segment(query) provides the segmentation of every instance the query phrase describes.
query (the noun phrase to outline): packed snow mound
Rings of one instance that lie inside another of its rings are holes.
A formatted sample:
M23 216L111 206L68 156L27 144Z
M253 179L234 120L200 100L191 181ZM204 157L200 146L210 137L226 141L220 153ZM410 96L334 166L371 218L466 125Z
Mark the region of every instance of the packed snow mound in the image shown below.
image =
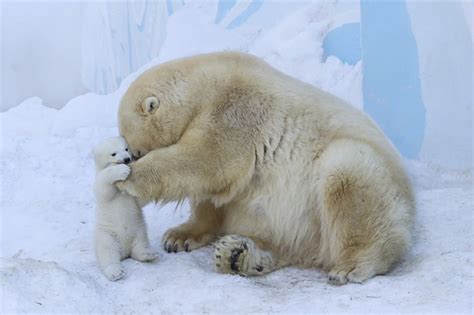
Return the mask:
M354 66L342 63L338 58L331 56L323 63L323 41L328 32L342 24L360 20L358 10L340 12L337 2L319 2L307 5L287 16L279 23L272 28L265 32L250 45L249 52L262 58L278 69L301 80L321 88L339 96L357 107L362 109L362 99L361 92L362 88L361 61Z

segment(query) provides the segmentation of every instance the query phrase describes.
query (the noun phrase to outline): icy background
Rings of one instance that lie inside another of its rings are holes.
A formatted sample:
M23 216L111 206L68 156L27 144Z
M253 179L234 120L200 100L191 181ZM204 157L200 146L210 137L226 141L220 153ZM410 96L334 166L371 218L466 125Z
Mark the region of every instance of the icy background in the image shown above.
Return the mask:
M472 168L474 139L472 135L473 57L473 1L427 1L405 0L388 1L385 5L394 7L394 13L383 18L384 2L368 0L290 0L209 0L189 1L179 0L145 1L22 1L4 0L0 2L1 26L1 77L0 110L4 111L33 96L39 96L47 107L61 108L72 98L88 92L106 94L117 90L123 79L143 66L187 55L225 49L239 50L256 54L285 72L344 97L353 104L370 112L403 154L452 169L461 170ZM390 40L381 44L386 51L371 69L362 93L362 71L367 73L373 57L364 63L359 60L373 50L386 37ZM408 30L404 33L415 40L409 48L396 33L384 36L384 24L390 30L398 28L397 19L406 20ZM360 6L371 7L371 19L361 20ZM386 110L374 116L371 99L378 103L375 108L391 105ZM380 30L377 38L372 39L366 30ZM396 136L401 136L410 143L400 144ZM408 48L416 60L406 59ZM396 6L403 6L402 16L397 10ZM415 92L417 103L409 96ZM372 87L378 85L375 96Z
M467 93L455 87L456 82L443 86L457 68L443 68L438 48L450 42L451 61L469 64L454 41L433 44L442 31L451 32L459 26L451 19L463 19L472 6L460 2L452 7L435 6L432 15L426 13L422 4L408 3L419 51L424 98L429 119L420 161L405 161L414 182L419 205L414 248L404 262L388 275L377 277L362 285L331 286L326 283L326 275L318 271L287 268L257 279L217 274L213 268L210 246L190 253L166 254L159 245L163 231L187 219L188 208L149 206L145 209L152 246L161 254L156 263L145 264L130 260L123 262L129 274L123 281L111 283L104 278L96 266L91 240L94 218L94 200L91 189L95 173L91 152L94 145L104 138L117 133L117 107L122 94L137 75L152 65L181 56L220 50L240 50L255 54L288 74L340 96L359 108L363 108L362 81L362 60L350 65L333 56L324 56L323 42L329 32L344 24L360 22L359 2L313 1L167 1L158 2L90 2L59 5L57 19L33 20L29 16L48 16L48 2L3 4L2 27L2 92L19 90L38 96L11 103L18 106L0 114L1 229L0 256L1 312L162 312L166 313L187 312L377 312L472 312L473 260L473 203L472 164L468 163L472 157L472 95L467 107L455 98ZM34 23L41 36L33 37L20 27L21 23ZM429 34L426 20L436 21L439 33ZM22 69L33 69L45 76L20 76ZM450 20L441 24L435 17L440 13L450 14ZM20 38L29 45L26 49L15 49ZM462 138L463 146L452 146L450 139ZM467 119L468 124L449 119L460 115ZM75 21L73 30L61 26L67 21ZM52 45L51 54L41 54ZM18 25L13 33L11 25Z

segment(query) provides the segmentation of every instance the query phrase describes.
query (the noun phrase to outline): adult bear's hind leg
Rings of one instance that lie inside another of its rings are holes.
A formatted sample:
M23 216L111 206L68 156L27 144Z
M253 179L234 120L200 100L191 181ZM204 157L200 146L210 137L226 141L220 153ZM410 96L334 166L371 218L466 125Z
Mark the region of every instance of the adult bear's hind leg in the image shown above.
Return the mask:
M279 268L275 255L270 250L266 250L261 247L263 243L254 241L254 240L248 237L237 235L227 235L222 237L215 242L214 260L217 270L222 273L238 274L244 276L255 276L265 274Z
M393 264L400 259L409 246L411 216L413 209L405 189L401 188L394 180L390 169L371 147L365 144L349 140L335 142L328 148L323 157L322 164L323 176L321 184L322 201L321 211L322 242L327 256L330 283L343 284L347 282L362 282L378 274L383 274L389 271Z

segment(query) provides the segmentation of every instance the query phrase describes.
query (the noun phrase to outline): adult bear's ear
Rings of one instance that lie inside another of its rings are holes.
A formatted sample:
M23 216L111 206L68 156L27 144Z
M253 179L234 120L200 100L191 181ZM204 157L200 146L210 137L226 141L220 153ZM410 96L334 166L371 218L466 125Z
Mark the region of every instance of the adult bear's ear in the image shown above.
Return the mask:
M151 114L155 112L158 108L160 103L158 99L154 96L151 96L147 98L142 102L142 109L144 114Z

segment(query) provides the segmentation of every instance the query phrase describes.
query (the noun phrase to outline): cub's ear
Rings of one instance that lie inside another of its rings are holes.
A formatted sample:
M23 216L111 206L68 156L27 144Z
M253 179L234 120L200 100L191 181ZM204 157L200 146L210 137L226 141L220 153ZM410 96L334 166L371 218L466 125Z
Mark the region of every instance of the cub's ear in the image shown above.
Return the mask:
M147 98L142 102L142 109L144 114L151 114L155 112L158 108L160 103L158 99L156 97L152 96Z

